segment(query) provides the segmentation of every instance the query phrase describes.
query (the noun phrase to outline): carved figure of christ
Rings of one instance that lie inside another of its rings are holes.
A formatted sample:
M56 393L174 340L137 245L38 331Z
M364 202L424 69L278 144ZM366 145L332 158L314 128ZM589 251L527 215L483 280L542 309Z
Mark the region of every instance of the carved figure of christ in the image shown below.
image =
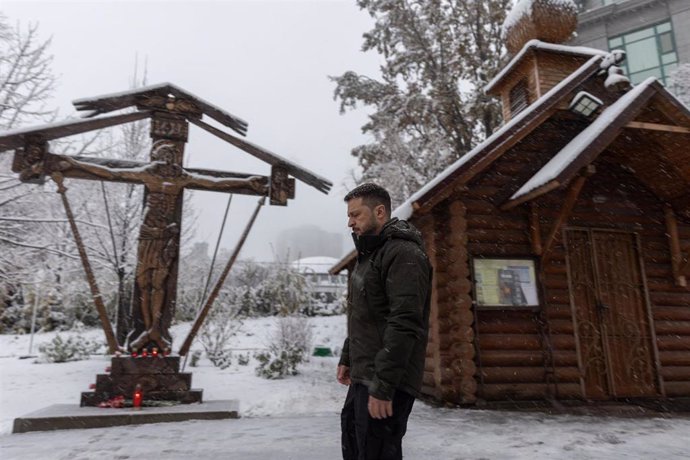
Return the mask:
M162 331L161 320L166 304L166 284L173 264L178 258L179 250L177 241L180 230L176 217L176 208L179 197L185 188L192 187L213 191L230 192L241 190L249 190L258 195L266 195L269 189L261 176L252 176L245 178L219 178L197 174L191 174L174 161L179 157L176 144L168 141L159 141L154 144L151 154L152 162L146 166L138 168L111 168L96 164L77 160L67 156L59 156L58 169L66 175L72 170L90 174L104 180L133 182L143 184L147 189L143 221L139 234L138 259L135 281L141 297L140 303L141 317L146 329L136 337L132 338L129 345L130 349L142 349L152 342L162 350L170 349L171 344Z

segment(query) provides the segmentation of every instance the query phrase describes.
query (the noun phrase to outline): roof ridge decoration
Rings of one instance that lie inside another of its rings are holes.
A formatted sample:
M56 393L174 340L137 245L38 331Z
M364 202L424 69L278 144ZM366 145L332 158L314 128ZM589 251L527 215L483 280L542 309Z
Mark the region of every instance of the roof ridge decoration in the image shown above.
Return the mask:
M552 43L562 43L568 40L577 29L577 7L573 0L519 0L508 13L502 26L502 33L509 51L515 53L522 48L525 43L532 39L538 39Z

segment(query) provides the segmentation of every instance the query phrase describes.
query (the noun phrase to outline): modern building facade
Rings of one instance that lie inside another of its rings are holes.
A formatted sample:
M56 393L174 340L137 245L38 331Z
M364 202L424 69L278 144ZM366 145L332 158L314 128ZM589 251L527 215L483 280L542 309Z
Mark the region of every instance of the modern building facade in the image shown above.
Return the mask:
M626 51L627 59L622 65L625 72L632 82L636 84L651 76L655 76L666 85L670 85L670 77L675 69L683 63L690 63L690 1L686 0L577 0L579 8L577 35L569 44L586 46L605 50L622 49Z

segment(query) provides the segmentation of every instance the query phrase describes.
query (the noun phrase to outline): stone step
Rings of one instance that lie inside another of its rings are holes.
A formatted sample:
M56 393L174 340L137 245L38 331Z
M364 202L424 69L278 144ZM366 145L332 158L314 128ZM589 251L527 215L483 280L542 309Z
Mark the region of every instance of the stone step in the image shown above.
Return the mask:
M192 389L184 391L151 391L143 393L143 405L146 405L147 401L166 401L177 402L183 404L201 403L203 400L203 390L199 389ZM80 405L83 407L90 406L98 406L101 402L105 402L117 396L124 396L126 400L132 400L132 393L125 395L107 392L99 392L94 391L90 392L82 392Z
M128 397L133 393L137 384L141 385L142 390L146 393L153 391L185 391L191 389L192 373L179 373L175 374L131 374L127 375L97 374L95 392L105 392Z
M111 375L118 375L143 374L175 374L179 372L180 364L180 356L150 357L139 357L135 358L127 356L120 357L113 357L111 361Z
M140 409L128 408L119 409L91 407L79 407L73 404L57 404L21 417L14 420L13 433L21 433L33 431L98 428L127 425L154 423L174 422L192 420L210 420L233 419L239 418L239 400L220 400L197 404L183 404L170 407L144 407Z

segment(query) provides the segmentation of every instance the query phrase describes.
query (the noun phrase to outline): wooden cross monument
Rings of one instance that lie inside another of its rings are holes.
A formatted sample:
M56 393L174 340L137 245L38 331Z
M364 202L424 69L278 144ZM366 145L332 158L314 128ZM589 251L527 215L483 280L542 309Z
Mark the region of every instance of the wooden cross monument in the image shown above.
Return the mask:
M247 122L169 83L163 83L126 92L74 101L76 109L89 111L82 119L0 133L0 152L15 149L13 168L23 182L43 183L46 177L52 178L58 185L82 259L111 352L127 347L131 351L170 351L172 344L169 328L175 310L183 195L185 189L203 190L268 197L272 205L286 205L289 198L294 198L295 184L292 176L327 194L331 186L330 182L264 149L206 123L203 119L205 115L242 135L246 134ZM139 234L137 264L132 301L132 327L126 344L117 342L107 317L65 194L64 178L137 183L146 188L143 221ZM50 152L48 141L134 121L151 118L150 133L152 144L149 162L62 155ZM222 171L184 168L184 152L190 122L272 165L270 177ZM136 111L113 116L97 117L103 113L135 107ZM183 355L189 349L186 343Z

